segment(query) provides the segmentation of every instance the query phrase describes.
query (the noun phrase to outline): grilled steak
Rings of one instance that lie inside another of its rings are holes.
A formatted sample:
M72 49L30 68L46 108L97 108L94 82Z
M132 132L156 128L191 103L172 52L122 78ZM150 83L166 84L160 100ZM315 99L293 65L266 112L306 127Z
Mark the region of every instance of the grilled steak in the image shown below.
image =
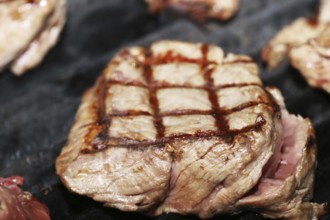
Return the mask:
M185 214L196 214L203 218L207 218L219 213L237 213L244 209L255 210L265 216L273 218L302 219L318 218L326 213L325 204L310 203L316 158L315 138L310 121L287 113L280 92L274 88L266 90L261 83L257 65L247 56L230 54L225 57L221 48L211 45L169 41L161 41L152 44L150 48L134 47L122 50L113 59L98 80L95 86L86 92L65 146L56 162L57 172L64 184L71 190L77 193L88 196L109 206L126 211L141 211L153 215L170 212Z
M50 220L48 208L43 204L38 201L28 192L22 192L20 188L23 184L24 181L22 177L15 176L7 178L0 178L0 219L3 220Z
M0 1L0 71L9 66L14 74L20 75L39 64L50 48L52 48L58 40L61 31L65 22L66 12L66 0L45 0L41 1L37 0L9 0L7 1Z
M150 12L154 13L158 13L163 10L168 9L185 13L198 20L203 20L207 17L213 18L221 20L226 20L230 18L237 12L239 5L239 0L207 0L209 1L201 0L166 0L168 1L160 0L144 0L149 4L149 8Z
M299 70L311 86L316 87L320 87L330 93L330 0L323 0L321 3L320 11L316 19L312 19L300 18L298 19L278 33L263 50L262 55L263 59L268 63L271 68L276 67L288 56L293 66Z

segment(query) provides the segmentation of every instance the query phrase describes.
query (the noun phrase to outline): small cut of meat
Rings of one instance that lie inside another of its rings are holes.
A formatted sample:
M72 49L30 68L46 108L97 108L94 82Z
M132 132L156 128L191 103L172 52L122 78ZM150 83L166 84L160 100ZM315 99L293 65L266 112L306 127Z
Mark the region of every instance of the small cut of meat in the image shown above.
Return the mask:
M17 75L20 75L39 64L47 53L57 42L66 20L66 0L11 0L3 1L0 0L0 71L9 67L13 73Z
M321 88L330 93L330 0L321 1L320 11L315 19L299 18L291 24L287 26L276 35L262 51L262 56L263 58L271 68L275 68L288 56L292 65L299 70L308 83L313 87Z
M16 176L12 176L14 177L2 178L0 176L0 219L3 220L50 220L48 207L40 202L28 192L22 191L20 187L23 185L24 181L22 177Z

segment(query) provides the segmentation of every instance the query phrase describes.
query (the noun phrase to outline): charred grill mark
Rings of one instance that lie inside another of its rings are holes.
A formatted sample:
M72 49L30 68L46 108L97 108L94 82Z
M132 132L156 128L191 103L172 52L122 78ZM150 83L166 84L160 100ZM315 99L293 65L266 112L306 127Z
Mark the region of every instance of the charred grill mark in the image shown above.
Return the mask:
M155 88L158 89L175 88L184 88L191 89L189 88L196 89L206 89L206 86L200 86L182 85L172 85L168 83L164 82L160 82L154 81L156 82L153 82ZM110 85L115 85L115 84L127 86L134 86L144 88L149 88L149 86L145 85L140 82L134 81L128 82L124 82L117 80L111 80L107 83Z
M106 78L105 80L104 74L103 76L100 80L97 92L98 102L98 116L99 114L98 122L99 124L103 124L107 122L108 120L108 118L106 116L105 103L105 99L108 87L106 83Z
M147 86L142 83L138 81L135 81L123 82L119 80L112 79L107 82L107 83L109 86L119 84L117 85L133 86L145 88L148 88L148 86Z
M239 134L246 133L252 130L258 131L262 126L266 124L266 120L265 120L262 118L261 120L257 120L255 124L247 126L241 129L236 130L232 130L228 133L232 136L235 136Z
M94 139L102 132L103 128L104 127L96 122L92 124L91 124L89 129L87 133L84 138L84 143L89 147L84 149L81 151L86 153L88 152L92 153L94 151L93 146L94 143L95 145Z
M169 83L165 82L160 82L154 81L153 83L155 88L159 89L176 88L196 89L201 89L208 90L206 89L212 90L216 90L224 88L228 88L237 87L241 88L242 87L253 86L257 86L261 88L263 88L264 87L260 84L256 83L243 83L229 84L217 86L213 86L212 88L209 88L208 85L200 86L195 86L187 84L183 85L173 85ZM149 86L137 81L123 82L123 81L111 79L106 83L110 84L108 86L119 84L118 85L130 86L134 86L144 88L149 88Z
M164 143L171 142L169 141L173 141L176 139L182 140L194 138L210 138L219 136L219 132L217 131L196 131L194 134L178 133L171 135L167 137L164 137L155 141L145 140L138 140L126 137L109 137L107 146L141 146L145 145L146 146L155 145L164 146Z
M91 143L94 149L98 150L102 150L106 147L106 143L108 136L108 130L111 121L109 117L107 117L106 112L105 99L108 88L106 81L104 74L100 81L99 90L97 91L98 95L98 104L99 114L98 122L97 122L102 128L102 129L98 136Z
M150 96L149 100L152 110L153 108L154 114L154 122L157 133L156 139L164 139L165 127L163 124L161 116L159 114L159 102L157 98L157 86L156 88L153 82L153 72L152 67L150 62L153 58L152 53L150 50L145 50L145 58L147 62L145 64L143 68L144 72L144 76L147 82L149 91L149 96Z
M242 87L253 86L257 86L261 88L263 88L263 86L261 84L257 83L238 83L234 84L229 84L217 86L216 85L214 89L217 89L215 90L219 89L228 88L237 87L241 88Z
M108 137L107 147L124 146L151 146L149 145L163 146L165 143L173 141L177 139L182 140L194 138L207 138L205 139L216 137L222 137L226 143L231 144L235 135L246 133L252 130L257 130L261 128L266 122L262 117L259 121L257 117L256 124L250 125L238 130L232 130L225 132L219 130L217 131L197 131L193 134L178 133L171 135L167 137L164 137L155 141L143 140L137 140L125 137L126 138L122 138ZM93 153L92 151L84 153Z
M158 89L175 88L184 88L191 89L189 88L194 89L206 89L206 86L205 85L199 86L195 86L191 85L188 83L183 84L179 85L174 85L165 81L158 81L156 79L154 83L155 85Z
M213 115L216 121L216 126L219 131L223 131L226 133L229 129L228 123L227 122L223 116L223 115L220 108L216 91L214 88L214 84L213 80L211 76L216 66L212 65L211 67L210 63L207 58L208 52L208 45L204 44L201 46L202 58L203 62L201 66L201 68L204 73L204 77L206 82L208 95L210 102L211 102Z
M281 111L281 107L280 106L275 99L271 93L266 89L263 90L265 91L269 98L269 105L270 105L273 112L277 113ZM267 87L271 89L272 88L274 87ZM281 114L279 114L279 117L281 117ZM275 115L276 117L276 114Z
M192 115L207 115L212 114L212 111L210 110L192 110L188 109L186 110L169 111L159 114L161 115L159 116L175 116Z
M141 146L146 145L144 146L156 145L160 145L163 143L160 141L152 141L144 139L142 139L138 140L127 137L109 137L107 144L107 146L111 147L112 146Z
M113 110L112 112L108 114L110 117L117 116L142 116L140 115L147 116L151 116L152 114L146 111L138 111L134 110L124 111Z
M270 106L269 103L265 102L262 102L253 101L245 103L244 103L231 109L222 110L222 113L226 115L228 115L232 113L240 111L245 109L248 108L262 104L262 105L266 105Z
M91 144L94 150L99 151L100 151L106 148L107 147L108 131L108 126L104 126L103 124L101 132L91 141Z
M86 148L81 151L83 153L92 153L95 151L99 151L105 149L107 146L106 141L107 143L108 135L108 129L110 125L110 118L107 117L105 110L105 98L107 91L108 88L104 74L103 74L97 83L97 92L96 90L97 99L95 103L94 102L95 106L93 106L97 111L95 122L90 128L84 138L85 144L91 148Z
M211 131L213 130L207 131L202 131L198 130L193 134L181 134L179 133L170 135L170 136L165 138L165 141L169 141L173 139L183 139L200 138L209 138L219 136L219 132L217 131Z
M173 116L195 115L207 115L214 114L214 110L199 110L187 109L185 110L181 110L167 111L159 114L160 117ZM221 110L221 114L224 115L228 115L245 109L248 108L259 105L265 105L271 107L273 106L268 103L269 102L250 102L244 103L236 107L229 109ZM133 110L125 111L113 110L112 112L107 115L110 116L142 116L152 116L152 114L146 111L139 111Z
M235 136L252 131L253 130L257 130L261 128L266 122L265 120L260 120L255 124L247 126L241 129L235 130L225 131L227 132L219 131L197 131L192 134L181 133L183 134L178 133L165 137L155 140L157 141L142 140L138 140L130 138L124 137L107 137L107 142L106 147L126 146L127 147L149 146L152 145L161 147L165 145L163 144L177 140L175 139L182 140L196 138L205 138L205 139L217 137L221 137L227 144L231 144ZM94 153L103 149L98 150L96 149L85 149L80 152L83 153Z
M229 134L225 136L224 135L223 139L226 144L231 145L232 144L234 140L234 136L230 134Z
M244 57L242 58L241 56L241 58L233 60L234 61L226 61L222 64L235 64L239 63L250 64L254 64L253 60L249 58L244 58Z

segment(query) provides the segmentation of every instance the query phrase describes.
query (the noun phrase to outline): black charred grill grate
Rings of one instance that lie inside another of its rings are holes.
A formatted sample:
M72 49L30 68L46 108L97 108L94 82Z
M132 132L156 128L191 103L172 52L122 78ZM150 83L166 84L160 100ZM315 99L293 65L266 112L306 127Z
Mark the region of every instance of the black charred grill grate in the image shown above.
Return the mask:
M330 95L320 90L310 88L298 73L287 64L276 70L269 72L261 64L259 54L261 47L284 25L301 16L313 16L319 3L312 0L279 0L275 1L255 0L241 0L241 8L238 15L228 22L208 21L202 28L189 20L171 18L163 15L151 16L142 0L92 0L69 0L69 19L60 43L56 47L46 58L40 67L19 78L13 76L7 72L0 75L0 176L21 175L26 179L25 189L31 191L50 207L52 220L110 219L115 220L138 219L152 219L136 213L124 213L117 210L109 209L87 198L72 194L62 186L55 173L54 162L64 144L82 95L85 90L94 84L95 80L101 73L107 62L121 47L133 45L148 46L151 42L161 39L174 39L217 44L225 49L225 52L241 53L251 55L263 67L261 76L265 85L272 85L280 88L284 95L289 111L311 118L316 130L319 160L315 184L315 202L330 201L330 151L328 147L330 119ZM246 213L236 216L218 216L213 219L258 220L262 217L250 213ZM153 218L159 220L168 220L199 219L192 216L185 217L172 214Z

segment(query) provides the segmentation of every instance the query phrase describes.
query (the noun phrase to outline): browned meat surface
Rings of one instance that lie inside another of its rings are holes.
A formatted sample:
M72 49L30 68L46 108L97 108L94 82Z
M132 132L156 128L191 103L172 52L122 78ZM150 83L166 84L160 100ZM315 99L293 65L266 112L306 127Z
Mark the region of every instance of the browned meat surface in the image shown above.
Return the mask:
M239 5L239 0L166 0L168 1L162 0L145 0L149 5L149 10L153 13L157 13L166 9L170 9L188 14L188 15L199 20L203 20L207 17L213 18L221 20L226 20L232 17L237 12Z
M262 51L262 57L268 64L272 68L276 67L288 56L293 66L299 70L311 86L322 88L328 92L330 92L330 0L321 1L320 11L316 19L299 18L279 32Z
M150 48L133 47L120 51L109 64L93 88L86 92L65 146L56 162L57 172L64 184L74 192L91 197L107 206L127 211L141 211L153 215L170 212L198 215L202 218L207 218L219 213L227 213L234 214L246 209L258 211L262 215L273 218L300 219L315 219L325 214L326 205L310 203L315 165L315 139L310 121L287 113L280 93L275 89L266 90L260 81L258 67L248 56L230 54L224 57L222 49L213 45L195 44L173 41L161 41L152 44Z
M314 171L316 166L316 144L314 131L310 121L299 116L290 115L285 108L280 91L273 88L269 90L281 106L283 132L284 130L283 144L277 149L275 149L273 156L265 168L264 173L254 191L239 201L238 203L246 207L257 207L265 217L304 220L316 219L322 216L327 208L323 205L308 202L312 198L313 190Z
M24 181L22 177L15 176L7 178L0 178L0 219L3 220L50 220L48 207L36 200L29 192L25 192L21 191L20 187L22 186Z
M5 68L9 67L14 74L20 75L39 64L50 49L54 46L58 39L66 19L66 0L44 0L40 1L22 0L14 0L6 1L0 0L0 71Z

